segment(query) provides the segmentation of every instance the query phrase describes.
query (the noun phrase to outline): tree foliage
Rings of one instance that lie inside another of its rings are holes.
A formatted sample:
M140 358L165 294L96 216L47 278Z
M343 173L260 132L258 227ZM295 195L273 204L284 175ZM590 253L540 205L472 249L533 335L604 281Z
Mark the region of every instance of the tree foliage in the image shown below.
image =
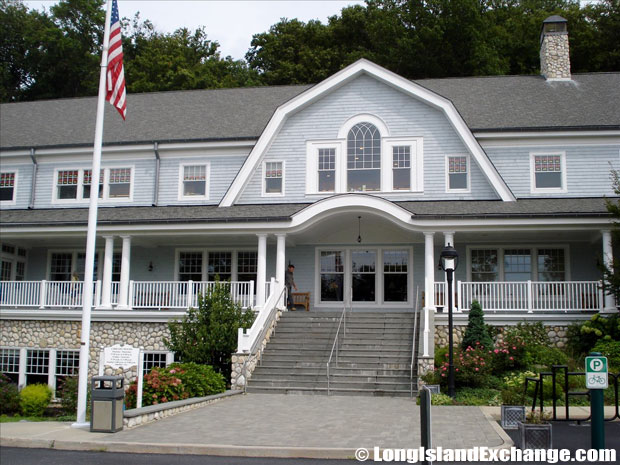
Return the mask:
M468 346L477 349L481 346L487 350L491 349L493 346L493 342L487 330L484 320L484 316L482 308L478 301L474 300L471 305L468 317L468 323L461 344L462 349L467 350Z
M267 31L255 34L244 61L221 56L218 42L208 38L206 30L181 28L171 33L158 32L150 21L140 19L139 13L131 20L123 19L123 42L127 86L130 93L140 92L280 84L316 83L362 57L411 79L457 76L535 74L539 72L539 39L542 22L549 15L558 14L568 19L572 72L620 71L620 0L604 0L581 4L576 0L366 0L366 4L346 7L323 24L315 19L307 22L283 18ZM2 102L93 95L97 93L104 20L103 0L62 0L47 11L30 10L19 0L0 0L0 98Z
M612 266L608 267L604 260L599 262L599 268L603 274L604 288L605 293L613 295L618 303L620 303L620 261L614 257L612 260ZM619 227L620 217L620 173L615 170L611 170L611 178L614 192L618 197L612 200L608 199L606 201L607 210L615 220L613 233L612 237L614 244L613 250L617 250L620 243L620 231Z
M190 308L187 313L181 320L169 322L170 338L163 340L169 350L174 351L184 363L191 362L203 365L211 365L228 379L230 378L231 362L231 357L237 348L238 328L250 328L255 317L252 311L243 311L240 306L232 301L230 294L230 287L228 283L222 282L215 285L207 294L199 296L199 304L197 308Z

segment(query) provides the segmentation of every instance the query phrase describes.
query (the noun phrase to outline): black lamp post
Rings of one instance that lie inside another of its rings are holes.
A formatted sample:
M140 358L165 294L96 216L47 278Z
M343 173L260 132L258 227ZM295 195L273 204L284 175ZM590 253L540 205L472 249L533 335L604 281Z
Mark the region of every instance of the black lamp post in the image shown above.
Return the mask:
M448 386L448 395L453 398L455 397L455 383L453 359L453 295L452 290L453 274L458 265L458 254L455 248L449 244L441 251L439 262L439 269L445 271L447 276L448 310L448 326L449 348Z

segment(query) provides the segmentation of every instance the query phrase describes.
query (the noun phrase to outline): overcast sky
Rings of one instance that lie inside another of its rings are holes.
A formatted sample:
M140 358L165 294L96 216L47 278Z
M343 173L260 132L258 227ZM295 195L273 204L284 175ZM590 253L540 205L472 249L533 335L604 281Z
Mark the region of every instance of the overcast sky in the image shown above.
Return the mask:
M252 0L248 1L234 0L221 1L217 0L118 0L120 17L132 18L139 11L142 19L151 19L158 31L171 32L180 27L187 27L193 30L200 26L205 26L208 38L219 43L222 56L230 55L236 59L242 59L250 46L252 35L266 31L283 17L291 19L296 18L305 22L315 18L326 24L327 17L339 14L343 7L354 4L363 4L363 0L299 0L295 1L283 0ZM48 0L44 1L24 1L29 8L48 8L58 1Z

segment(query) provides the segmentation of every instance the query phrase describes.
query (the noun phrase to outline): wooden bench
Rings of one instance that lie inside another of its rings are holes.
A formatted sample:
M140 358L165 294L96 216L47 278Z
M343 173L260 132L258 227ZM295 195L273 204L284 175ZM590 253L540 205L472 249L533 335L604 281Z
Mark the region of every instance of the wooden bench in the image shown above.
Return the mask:
M310 300L310 292L295 292L291 294L294 307L295 306L303 306L307 312L308 310L309 312Z

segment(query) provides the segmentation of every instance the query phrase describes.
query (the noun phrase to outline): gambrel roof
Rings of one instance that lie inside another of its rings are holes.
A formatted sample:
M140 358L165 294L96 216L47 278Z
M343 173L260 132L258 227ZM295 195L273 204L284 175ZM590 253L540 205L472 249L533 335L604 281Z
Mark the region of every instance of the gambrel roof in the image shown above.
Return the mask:
M471 131L492 131L586 129L620 129L620 73L596 73L592 74L573 74L572 81L547 81L541 76L505 76L433 79L414 81L419 85L451 101ZM112 107L107 104L104 140L106 144L179 141L257 140L277 108L313 86L299 85L132 94L128 95L128 116L125 124L116 116ZM96 106L95 97L4 104L0 105L0 149L60 146L89 146L93 141Z

